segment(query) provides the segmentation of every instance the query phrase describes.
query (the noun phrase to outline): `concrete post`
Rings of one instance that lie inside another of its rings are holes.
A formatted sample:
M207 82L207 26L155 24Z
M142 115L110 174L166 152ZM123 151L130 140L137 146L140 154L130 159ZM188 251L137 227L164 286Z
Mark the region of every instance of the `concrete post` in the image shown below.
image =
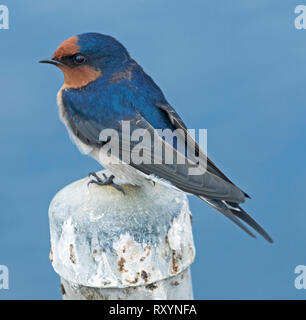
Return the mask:
M125 195L113 188L108 186L87 185L89 178L85 178L69 185L57 193L50 205L49 212L51 242L50 259L54 269L60 276L63 299L165 299L193 299L191 277L189 267L194 259L195 253L191 225L191 214L189 210L187 197L182 193L158 184L154 185L150 182L142 188L125 184L120 186L125 190ZM103 176L101 171L98 175ZM102 172L109 174L106 170Z

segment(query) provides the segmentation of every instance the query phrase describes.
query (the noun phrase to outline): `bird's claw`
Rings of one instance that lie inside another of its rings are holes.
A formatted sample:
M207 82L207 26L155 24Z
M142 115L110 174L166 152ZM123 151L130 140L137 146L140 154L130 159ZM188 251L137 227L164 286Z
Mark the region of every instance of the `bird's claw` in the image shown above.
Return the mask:
M93 176L97 181L98 182L103 183L103 181L95 172L91 172L88 174L88 178L89 177ZM103 176L106 180L107 178L107 177L103 172ZM93 181L95 180L90 180Z
M151 183L152 183L152 184L155 188L156 182L155 181L149 178L146 178L147 181Z
M111 186L120 191L125 195L125 193L121 186L113 182L114 178L115 178L114 175L110 175L108 178L103 172L104 181L95 173L94 172L90 172L88 176L90 177L93 176L96 180L93 179L88 182L88 186L93 183L102 186Z

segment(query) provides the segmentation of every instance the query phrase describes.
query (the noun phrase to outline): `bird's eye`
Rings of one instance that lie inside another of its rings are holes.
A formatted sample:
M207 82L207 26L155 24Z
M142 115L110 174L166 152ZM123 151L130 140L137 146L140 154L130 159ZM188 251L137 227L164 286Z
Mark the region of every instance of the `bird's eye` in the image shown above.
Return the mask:
M86 57L80 54L77 54L73 56L73 62L78 65L82 64L86 61Z

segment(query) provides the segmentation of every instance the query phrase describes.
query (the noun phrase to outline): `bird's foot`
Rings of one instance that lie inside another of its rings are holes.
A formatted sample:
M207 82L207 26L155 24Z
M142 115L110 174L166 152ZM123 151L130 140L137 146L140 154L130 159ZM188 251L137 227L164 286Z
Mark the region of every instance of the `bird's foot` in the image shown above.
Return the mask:
M115 177L113 176L115 175L110 175L108 178L103 172L103 176L105 180L102 180L96 173L92 172L87 176L92 177L96 178L91 180L88 182L88 186L89 185L93 183L102 186L111 186L120 191L125 195L125 193L121 186L114 183L113 181Z

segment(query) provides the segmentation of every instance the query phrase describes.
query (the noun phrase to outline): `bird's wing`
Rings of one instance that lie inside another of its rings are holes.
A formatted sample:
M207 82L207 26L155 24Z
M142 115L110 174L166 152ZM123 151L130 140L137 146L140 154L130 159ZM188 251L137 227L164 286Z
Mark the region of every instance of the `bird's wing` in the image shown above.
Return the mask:
M196 152L200 154L201 150L199 146L193 139L188 132L187 128L180 116L177 113L174 108L173 108L168 104L156 104L157 107L165 112L171 122L176 129L181 129L184 131L186 140L189 139L193 141L191 144L194 144ZM219 169L218 168L207 156L202 153L202 157L206 157L207 161L207 171L213 174L234 185L234 183ZM245 197L250 198L248 194L244 192Z
M135 115L125 120L129 121L131 132L135 129L145 130L150 139L142 139L141 144L141 151L139 149L140 146L139 141L127 141L131 137L122 133L122 122L118 122L116 130L119 134L119 144L117 139L111 139L104 144L105 148L114 150L119 146L120 149L118 153L121 161L122 155L131 152L131 160L129 164L133 167L148 175L154 176L167 181L172 185L181 190L187 193L204 196L208 198L226 200L240 203L244 201L244 195L237 187L225 181L221 178L205 170L205 166L187 159L184 155L178 152L158 135L154 129L140 114L135 111ZM103 143L100 139L100 134L104 127L102 124L92 119L67 115L67 119L71 129L75 135L85 143L97 146L102 147ZM190 175L188 170L199 166L200 171L205 172L200 175ZM173 163L165 164L164 154L173 154ZM154 148L156 144L160 145L163 151L160 155ZM141 162L133 159L141 152Z
M190 135L187 130L187 128L183 121L177 113L174 108L173 108L168 104L156 104L156 106L165 112L173 125L176 128L182 129L189 138L189 139L193 139ZM218 176L224 180L234 185L234 183L216 166L207 156L207 170L212 173ZM194 143L196 152L198 152L201 150L199 146L195 141ZM244 195L249 198L249 197L244 191Z
M237 187L225 181L219 177L207 171L205 161L201 162L196 162L186 158L185 155L179 152L171 145L162 139L156 132L149 122L148 122L138 113L137 127L143 128L153 138L148 145L142 144L143 152L143 162L138 164L131 161L131 166L132 166L148 175L152 175L168 181L177 188L188 193L199 195L205 195L209 198L218 199L223 199L234 198L236 202L244 202L244 195ZM173 153L173 163L166 163L164 155ZM189 173L189 170L198 166L200 174L193 175ZM161 145L164 152L159 155L154 145L158 144ZM135 144L131 143L131 151L137 145L137 141Z

